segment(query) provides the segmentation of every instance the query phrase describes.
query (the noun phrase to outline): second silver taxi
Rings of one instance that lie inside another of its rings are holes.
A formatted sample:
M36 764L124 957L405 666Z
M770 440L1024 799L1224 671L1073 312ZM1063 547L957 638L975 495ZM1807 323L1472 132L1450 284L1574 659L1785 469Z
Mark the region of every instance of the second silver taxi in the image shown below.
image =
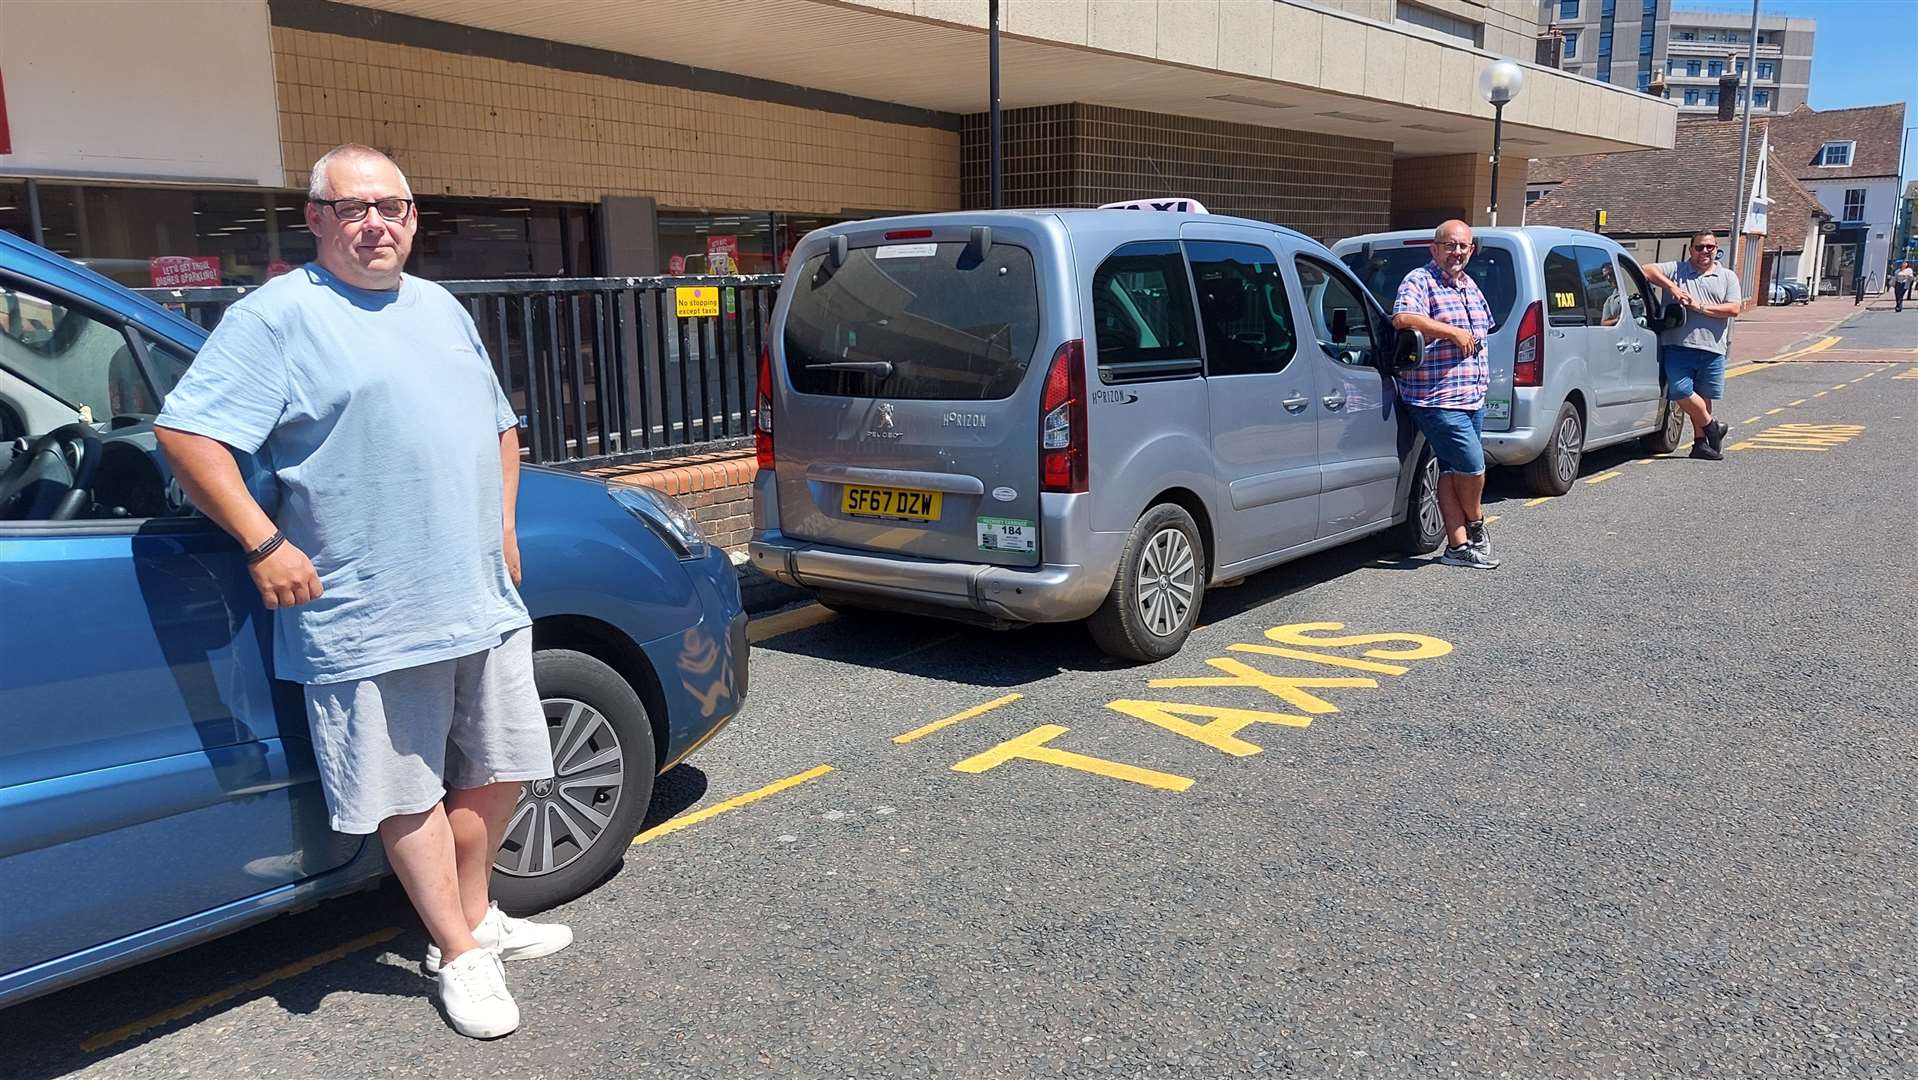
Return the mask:
M1431 552L1441 541L1434 462L1396 400L1390 375L1398 357L1417 358L1416 336L1395 333L1382 309L1328 248L1288 228L1204 213L1150 208L955 213L847 223L809 234L796 249L778 298L759 377L759 458L751 561L767 575L807 589L830 608L882 607L999 625L1086 620L1097 644L1114 655L1143 662L1175 653L1194 627L1208 587L1386 529L1410 552Z

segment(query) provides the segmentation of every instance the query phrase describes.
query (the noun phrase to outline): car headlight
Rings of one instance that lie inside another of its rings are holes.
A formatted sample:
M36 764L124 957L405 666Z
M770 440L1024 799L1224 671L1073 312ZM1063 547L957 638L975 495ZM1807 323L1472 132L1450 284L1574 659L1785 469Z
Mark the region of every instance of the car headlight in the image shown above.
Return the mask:
M708 553L708 543L699 525L683 505L672 497L649 487L626 484L614 484L607 488L612 499L631 512L663 539L682 560L701 559Z

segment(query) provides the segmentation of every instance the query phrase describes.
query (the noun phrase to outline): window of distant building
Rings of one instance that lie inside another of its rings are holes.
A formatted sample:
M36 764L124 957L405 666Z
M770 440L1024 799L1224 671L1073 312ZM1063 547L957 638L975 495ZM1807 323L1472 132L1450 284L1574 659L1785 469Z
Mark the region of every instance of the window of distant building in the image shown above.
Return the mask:
M1836 141L1823 144L1815 163L1819 167L1842 167L1851 165L1855 143L1851 141Z
M1571 21L1578 20L1580 4L1579 0L1561 0L1559 7L1559 15L1562 20Z
M1843 218L1844 222L1859 222L1864 221L1866 190L1861 188L1846 190L1844 195Z
M1716 77L1723 74L1723 62L1714 60L1709 62L1707 70L1708 75L1712 77Z
M1695 105L1699 104L1699 91L1694 88L1689 88L1684 91L1684 104L1689 105Z
M1579 31L1565 31L1564 39L1565 43L1564 58L1576 58L1579 38Z
M1686 75L1692 77L1697 77L1701 75L1702 69L1702 64L1700 60L1694 59L1686 61Z
M1764 108L1769 107L1771 99L1771 95L1769 91L1765 90L1757 90L1755 97L1755 102L1758 107Z
M1769 62L1761 62L1758 66L1758 76L1760 80L1770 81L1774 79L1775 75L1775 69L1773 64Z

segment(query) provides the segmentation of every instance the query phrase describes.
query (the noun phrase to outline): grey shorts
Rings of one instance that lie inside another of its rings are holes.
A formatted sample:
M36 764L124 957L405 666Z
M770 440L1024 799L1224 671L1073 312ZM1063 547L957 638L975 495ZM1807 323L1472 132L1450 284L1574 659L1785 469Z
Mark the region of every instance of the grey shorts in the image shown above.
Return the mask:
M332 829L349 834L372 834L387 817L426 811L444 798L448 789L475 788L498 782L538 780L553 777L552 755L544 710L534 683L530 627L508 633L496 647L458 658L384 673L363 679L305 686L310 728Z

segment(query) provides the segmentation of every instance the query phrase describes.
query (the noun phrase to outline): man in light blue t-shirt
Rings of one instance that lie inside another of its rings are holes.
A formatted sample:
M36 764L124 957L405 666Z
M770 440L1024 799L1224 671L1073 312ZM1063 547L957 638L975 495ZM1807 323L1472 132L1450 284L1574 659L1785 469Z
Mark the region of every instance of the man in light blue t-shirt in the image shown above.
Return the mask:
M275 675L304 684L310 727L333 829L377 834L433 941L426 958L454 1028L475 1038L505 1035L520 1022L499 961L546 955L571 943L570 929L507 918L488 902L488 874L522 784L553 776L548 729L533 677L529 615L520 598L515 516L519 461L516 422L468 313L444 288L403 273L419 218L398 166L374 149L348 144L315 162L305 217L319 248L316 261L268 283L227 311L157 417L161 446L193 504L235 537L246 552L260 597L276 614ZM246 488L232 452L253 453L278 479L280 506L271 519Z

